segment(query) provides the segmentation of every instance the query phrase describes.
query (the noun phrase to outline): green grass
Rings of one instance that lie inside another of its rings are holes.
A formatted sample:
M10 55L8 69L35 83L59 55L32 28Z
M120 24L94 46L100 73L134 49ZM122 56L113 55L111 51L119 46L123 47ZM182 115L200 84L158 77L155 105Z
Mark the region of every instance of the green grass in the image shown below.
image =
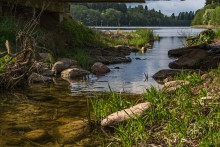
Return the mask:
M207 96L210 94L205 89L201 89L198 95L193 95L191 89L203 84L200 75L195 73L188 74L182 73L174 78L176 80L185 80L190 81L190 85L186 85L178 89L174 92L168 92L151 87L143 94L143 98L136 100L127 99L119 94L111 93L106 97L101 97L92 100L92 104L96 123L100 123L100 120L109 114L129 107L137 103L137 101L142 102L146 101L151 103L153 107L147 111L144 116L122 123L115 127L113 133L108 133L108 137L105 141L105 145L130 147L133 146L148 146L151 144L166 146L220 146L220 106L215 104L203 105L201 103L201 97ZM218 77L219 79L220 68L211 71L211 76Z
M104 37L102 40L104 40L104 42L110 46L120 45L135 46L139 48L144 46L145 44L158 38L158 36L154 36L153 31L149 29L139 29L137 30L132 32L128 32L118 31L113 34L109 36ZM115 36L119 36L120 37L115 37Z
M65 18L65 19L62 26L61 26L67 34L68 40L67 42L69 46L69 48L80 48L89 47L93 48L98 46L99 47L103 45L102 39L101 38L101 34L96 31L89 28L83 25L81 22L73 20L74 19L69 18Z
M216 38L220 39L220 29L218 29L220 28L216 29L215 33L216 37Z
M88 54L86 50L79 49L77 50L76 51L76 52L73 56L74 59L78 61L79 65L83 68L88 70L92 65L93 61L92 61L90 56Z

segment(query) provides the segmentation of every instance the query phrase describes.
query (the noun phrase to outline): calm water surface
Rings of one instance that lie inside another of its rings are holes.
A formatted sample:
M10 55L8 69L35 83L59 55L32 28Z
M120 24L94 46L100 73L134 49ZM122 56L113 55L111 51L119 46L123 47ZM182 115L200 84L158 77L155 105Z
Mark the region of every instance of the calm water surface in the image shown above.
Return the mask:
M188 32L184 34L193 34L191 33L197 34L202 31L201 29L181 28L158 28L154 27L153 29L155 33L159 34L161 37L159 41L155 41L152 49L143 54L138 53L129 55L132 59L132 63L122 64L110 65L111 72L105 76L98 77L91 75L81 80L73 81L71 84L58 80L56 85L45 85L47 86L37 85L24 91L18 91L11 93L5 93L1 92L0 99L0 146L5 147L13 145L16 146L39 146L23 139L23 134L31 130L39 129L43 129L49 132L49 134L53 136L51 140L43 144L45 146L60 146L55 133L56 128L70 122L77 122L79 120L85 119L87 110L86 107L87 103L86 98L91 97L95 95L94 91L109 91L109 86L114 90L120 92L124 91L130 93L141 93L145 91L145 89L151 85L156 86L160 86L152 79L152 75L159 70L168 68L168 63L174 60L167 57L167 52L169 49L176 48L183 46L185 40L181 37L180 32ZM94 140L91 135L87 134L79 140L79 139L69 146L76 146L94 144ZM145 81L145 74L148 74L149 77L148 81ZM114 69L115 67L119 67L119 69Z
M160 86L152 77L156 72L162 69L167 69L170 62L174 60L168 57L168 50L181 47L185 44L185 38L182 36L193 36L198 34L204 29L195 29L188 27L150 27L154 32L160 36L160 40L154 42L152 50L151 48L145 54L139 53L135 53L137 54L132 53L129 57L133 58L131 63L129 63L110 65L111 72L104 76L98 77L91 75L89 76L88 81L74 82L74 80L71 84L71 89L73 93L77 93L81 92L82 93L90 91L109 91L109 84L111 89L118 92L137 93L143 93L147 87L153 86L160 87ZM115 31L119 28L115 27L106 27L102 30L109 31ZM134 31L131 29L137 29L136 27L132 27L126 28L121 27L120 30L124 29L126 31ZM148 75L148 81L146 81L145 75ZM115 67L119 67L119 69L115 69ZM101 29L98 26L97 29ZM145 26L140 28L146 28Z

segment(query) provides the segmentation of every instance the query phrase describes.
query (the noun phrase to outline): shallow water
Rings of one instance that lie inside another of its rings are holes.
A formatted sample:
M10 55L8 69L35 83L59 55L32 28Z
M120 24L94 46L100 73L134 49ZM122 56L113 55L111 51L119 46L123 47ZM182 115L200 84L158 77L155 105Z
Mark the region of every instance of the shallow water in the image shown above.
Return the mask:
M95 95L94 91L101 92L109 91L109 84L112 90L120 92L137 93L141 93L145 91L145 89L151 85L156 86L160 86L152 79L152 75L160 69L168 68L168 63L174 60L169 58L168 57L167 52L169 49L181 47L184 43L184 38L178 36L178 30L182 30L182 28L179 29L175 28L158 28L154 31L161 35L160 41L155 41L152 49L143 54L139 53L129 55L132 59L132 63L109 65L111 72L105 76L98 77L91 75L74 81L70 84L61 80L57 80L56 85L36 85L28 89L11 93L5 93L1 92L0 99L0 146L4 147L11 146L40 146L28 140L23 140L23 135L30 130L43 129L47 131L52 136L51 139L43 143L44 146L62 146L59 142L59 135L57 138L56 131L57 127L62 126L65 124L74 122L78 123L81 120L86 119L87 113L87 98ZM90 145L91 144L95 146L95 139L88 133L73 141L70 146ZM172 37L168 36L170 33L174 35ZM146 81L145 74L149 77ZM201 31L201 29L195 31L197 32ZM119 67L119 69L115 69L115 67ZM135 58L141 59L139 61Z
M145 89L151 86L161 87L152 77L156 72L162 69L167 69L170 62L175 60L168 57L168 50L181 47L185 44L185 40L184 36L193 36L198 34L204 29L195 29L188 27L150 27L150 29L153 29L154 33L160 35L160 40L154 42L152 50L151 48L145 53L132 53L129 57L133 58L131 63L109 65L111 72L104 76L97 77L92 75L89 76L87 80L77 81L71 83L71 89L73 93L77 93L81 92L82 93L90 91L109 91L111 87L111 89L118 92L137 93L144 93ZM104 30L116 31L117 29L116 27L105 27ZM127 31L131 31L137 27L124 28L122 27L118 29L125 29ZM148 76L148 80L146 80L146 75ZM115 70L115 67L120 68ZM141 28L146 28L145 26Z

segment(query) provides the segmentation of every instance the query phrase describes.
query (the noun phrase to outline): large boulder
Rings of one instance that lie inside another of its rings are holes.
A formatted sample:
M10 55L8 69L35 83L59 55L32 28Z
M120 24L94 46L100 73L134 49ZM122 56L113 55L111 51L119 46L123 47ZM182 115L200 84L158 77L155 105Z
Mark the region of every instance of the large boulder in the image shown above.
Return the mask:
M61 77L65 79L71 79L82 76L89 74L90 72L86 70L79 68L69 68L71 69L67 69L61 72Z
M168 55L169 57L173 57L177 58L182 56L186 54L188 54L194 50L197 50L194 48L187 48L189 47L185 48L173 49L168 51Z
M97 75L103 75L110 72L110 70L107 66L100 62L98 62L94 63L94 64L91 68L91 72Z
M175 61L170 63L169 66L170 68L175 69L199 69L203 60L208 57L209 53L204 50L200 49L196 49L198 50L193 50L193 51L180 57L179 59Z
M138 117L142 115L150 108L151 104L148 102L144 102L146 103L141 103L129 108L119 111L109 115L101 121L101 126L105 126L104 127L108 126L112 126L116 125L121 122L134 118Z
M130 55L131 51L130 47L122 45L118 45L114 47L115 49L116 50L123 53L125 56Z
M83 139L84 136L85 138L85 134L89 132L89 129L87 125L84 121L78 120L80 121L74 121L70 123L63 125L60 126L56 128L54 132L55 132L55 135L57 139L60 144L68 144L73 143L82 139Z
M163 85L164 80L167 78L172 78L179 74L183 72L185 73L186 72L198 72L197 70L187 69L164 69L162 70L161 70L154 74L153 77L158 83L162 83Z
M77 65L77 61L75 61L71 59L65 58L63 58L59 60L53 65L52 70L53 71L54 71L56 75L61 73L62 71L69 68L74 65Z
M220 56L218 55L214 56L210 56L204 60L202 64L201 65L201 70L206 70L214 68L217 68L219 66L220 62Z

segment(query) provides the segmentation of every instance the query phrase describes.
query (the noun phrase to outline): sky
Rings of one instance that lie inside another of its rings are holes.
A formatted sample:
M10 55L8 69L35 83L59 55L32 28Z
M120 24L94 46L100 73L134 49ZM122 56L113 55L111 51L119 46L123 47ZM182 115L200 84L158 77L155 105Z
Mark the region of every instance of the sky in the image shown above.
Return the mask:
M195 11L203 7L204 7L205 1L206 0L187 0L183 1L177 0L173 0L169 1L146 1L146 3L141 5L147 5L149 9L153 9L153 8L158 11L161 10L162 13L166 15L172 15L170 14L175 13L176 16L177 14L178 16L179 12L191 11ZM141 4L128 4L131 5L133 7Z

